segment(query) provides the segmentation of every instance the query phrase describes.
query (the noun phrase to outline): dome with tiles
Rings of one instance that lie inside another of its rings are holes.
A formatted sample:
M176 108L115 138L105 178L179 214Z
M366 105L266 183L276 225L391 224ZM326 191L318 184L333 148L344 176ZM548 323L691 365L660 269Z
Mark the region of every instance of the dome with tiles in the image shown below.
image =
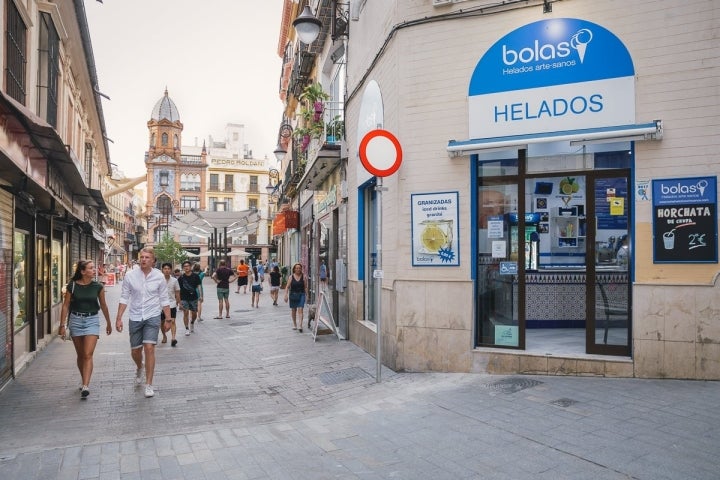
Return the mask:
M152 112L151 119L157 121L164 119L170 120L172 122L179 121L180 119L178 110L174 102L169 98L167 89L166 89L163 96L155 105Z

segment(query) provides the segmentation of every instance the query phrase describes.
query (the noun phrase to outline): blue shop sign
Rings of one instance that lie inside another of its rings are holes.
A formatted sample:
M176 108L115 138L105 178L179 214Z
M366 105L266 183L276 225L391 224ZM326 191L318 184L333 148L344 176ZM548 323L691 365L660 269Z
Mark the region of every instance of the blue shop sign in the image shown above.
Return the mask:
M476 66L469 85L470 138L484 138L633 124L635 120L634 66L627 48L615 35L600 25L583 20L571 18L559 18L539 21L520 27L501 38L484 54Z

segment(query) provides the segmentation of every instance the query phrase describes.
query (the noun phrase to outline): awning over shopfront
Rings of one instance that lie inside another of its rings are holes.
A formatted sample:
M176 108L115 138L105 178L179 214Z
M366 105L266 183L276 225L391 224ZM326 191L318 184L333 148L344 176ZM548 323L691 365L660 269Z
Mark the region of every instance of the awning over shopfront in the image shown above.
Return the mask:
M88 189L91 197L98 208L100 212L109 212L109 210L103 196L101 191L97 189Z
M73 159L64 142L53 127L26 107L5 93L0 91L0 105L3 109L11 111L27 132L34 146L50 161L58 163L54 171L62 176L77 196L90 196L88 190L80 171L80 167Z
M542 143L558 141L568 141L572 144L597 143L648 140L658 140L662 138L662 120L656 120L649 123L585 129L498 137L472 139L461 141L449 140L447 148L448 154L452 157L465 156L485 151L512 148L523 148L530 144Z
M272 232L273 236L283 234L286 230L291 228L298 229L299 227L299 212L294 210L285 210L277 214L273 222Z
M95 240L104 245L106 240L105 239L101 232L93 228L92 234Z

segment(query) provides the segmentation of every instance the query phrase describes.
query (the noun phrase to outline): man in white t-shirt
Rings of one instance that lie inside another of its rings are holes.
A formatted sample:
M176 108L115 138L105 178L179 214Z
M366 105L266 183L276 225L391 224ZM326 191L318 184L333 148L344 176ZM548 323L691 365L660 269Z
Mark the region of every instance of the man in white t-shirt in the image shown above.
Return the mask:
M161 316L161 325L162 339L161 343L167 343L167 337L166 333L169 329L171 332L171 346L174 347L177 345L176 334L176 321L177 307L180 303L180 287L176 278L172 275L173 271L172 264L168 263L162 263L162 272L167 283L168 298L170 305L171 318L164 318L164 312Z

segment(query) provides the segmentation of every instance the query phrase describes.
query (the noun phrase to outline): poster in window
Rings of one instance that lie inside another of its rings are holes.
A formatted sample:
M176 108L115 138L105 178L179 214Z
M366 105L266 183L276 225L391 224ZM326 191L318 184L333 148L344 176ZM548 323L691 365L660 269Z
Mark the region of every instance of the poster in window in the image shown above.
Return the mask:
M412 234L412 266L459 266L458 196L458 192L438 192L440 193L411 194Z

